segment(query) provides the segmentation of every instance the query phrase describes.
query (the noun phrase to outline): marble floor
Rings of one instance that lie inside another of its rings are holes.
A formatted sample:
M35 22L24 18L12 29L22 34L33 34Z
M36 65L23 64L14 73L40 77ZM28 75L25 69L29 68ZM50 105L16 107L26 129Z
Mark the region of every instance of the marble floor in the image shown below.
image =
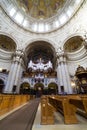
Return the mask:
M41 116L41 113L40 115L41 111L41 108L40 103L38 109L36 116L35 121L34 119L34 123L32 129L33 130L70 130L68 129L73 130L87 130L87 119L84 118L78 115L77 116L78 120L79 120L78 124L66 125L64 124L63 117L60 113L56 113L54 114L55 118L55 124L53 125L41 125L40 122L41 118L40 120Z

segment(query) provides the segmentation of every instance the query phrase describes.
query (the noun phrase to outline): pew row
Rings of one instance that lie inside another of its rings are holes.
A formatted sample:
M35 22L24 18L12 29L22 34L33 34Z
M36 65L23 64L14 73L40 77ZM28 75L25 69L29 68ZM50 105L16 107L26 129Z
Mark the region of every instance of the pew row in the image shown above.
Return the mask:
M8 112L9 112L14 109L24 104L30 100L31 99L30 95L10 95L0 94L0 115L2 115Z
M79 108L82 112L83 110L87 116L87 95L63 95L65 96L61 95L49 95L51 96L47 95L49 96L42 96L41 101L41 124L53 124L54 122L54 111L58 111L62 113L64 117L64 123L67 124L74 124L78 123L78 120L76 116L76 112L77 112Z
M68 97L69 99L70 104L74 104L72 105L76 106L77 110L77 114L78 113L83 116L87 118L87 95L79 95L75 96L70 96Z
M67 124L74 124L78 123L78 121L76 117L76 113L75 115L76 111L76 107L73 105L69 103L69 100L67 96L52 96L54 97L50 96L48 97L49 99L49 103L55 107L57 111L61 112L64 116L64 123Z
M44 125L50 124L54 124L54 116L53 111L54 113L53 107L50 103L49 105L48 98L47 96L42 96L41 99L41 124Z

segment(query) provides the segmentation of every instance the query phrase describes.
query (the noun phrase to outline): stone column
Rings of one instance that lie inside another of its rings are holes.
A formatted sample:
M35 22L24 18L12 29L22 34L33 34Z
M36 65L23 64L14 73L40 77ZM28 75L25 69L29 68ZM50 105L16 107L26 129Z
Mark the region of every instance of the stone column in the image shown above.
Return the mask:
M11 75L10 84L9 85L9 89L8 89L11 94L13 91L13 87L16 75L18 64L19 63L15 62L14 65L13 71Z
M65 62L64 66L66 74L67 80L68 91L70 91L67 93L72 94L72 91L71 82L68 69L66 61L66 60L65 58Z
M59 62L57 58L58 64L57 68L57 72L58 84L58 88L60 94L61 92L61 86L63 86L62 76L61 71L61 67Z
M60 66L60 68L62 75L62 79L64 88L64 92L68 93L67 80L64 66L64 56L65 56L63 51L60 55L59 53L59 59L61 68Z
M10 83L12 76L15 64L14 66L14 62L13 61L9 72L9 73L6 85L4 91L4 93L10 93L9 88L10 90L9 86L10 88Z
M21 71L23 60L21 56L19 63L18 62L18 67L15 79L14 85L17 86L16 91L16 93L19 93L20 89L20 84L19 83L21 79L21 75L22 75Z
M11 67L9 74L7 83L5 88L4 93L12 93L13 91L14 84L15 86L16 87L17 87L18 80L20 70L21 66L21 59L23 54L21 50L17 50L13 55L13 59ZM15 89L15 93L16 91L17 88L16 88Z
M63 50L61 50L57 52L58 64L58 76L60 88L62 87L60 86L64 86L64 92L68 93L72 93L72 90L70 82L69 73L67 67L66 60L66 56Z

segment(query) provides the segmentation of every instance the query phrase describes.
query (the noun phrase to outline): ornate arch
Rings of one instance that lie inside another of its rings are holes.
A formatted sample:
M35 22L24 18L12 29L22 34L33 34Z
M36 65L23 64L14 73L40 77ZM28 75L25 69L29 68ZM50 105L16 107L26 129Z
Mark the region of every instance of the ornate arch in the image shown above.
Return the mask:
M17 40L15 38L15 37L8 33L4 32L0 32L0 35L4 35L9 37L10 38L15 42L16 46L16 48L18 43Z
M20 86L20 93L23 94L29 94L30 92L30 84L27 82L23 82Z
M58 85L54 82L50 82L48 85L48 93L51 94L57 94L58 92Z
M84 40L83 36L80 34L74 34L72 35L71 35L65 39L62 45L63 50L64 50L64 46L67 42L68 41L73 38L76 37L78 37L82 39L83 40Z
M17 46L17 45L14 38L10 35L6 33L0 33L0 45L2 50L7 50L5 51L11 52L12 50L12 52L16 50ZM6 44L3 44L2 40L3 42L3 39Z
M55 47L54 48L55 42L54 41L44 38L35 38L37 39L32 39L25 44L26 46L24 50L25 52L27 48L33 43L38 41L42 41L46 42L52 47L55 52L56 52Z

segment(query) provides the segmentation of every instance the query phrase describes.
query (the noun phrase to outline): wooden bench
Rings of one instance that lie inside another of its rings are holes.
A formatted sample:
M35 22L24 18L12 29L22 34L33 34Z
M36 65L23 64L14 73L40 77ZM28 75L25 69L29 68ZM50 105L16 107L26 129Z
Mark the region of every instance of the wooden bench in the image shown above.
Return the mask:
M48 124L49 121L49 124L53 123L54 121L53 113L54 111L58 111L61 112L64 116L64 120L65 124L73 124L78 123L78 121L76 117L76 112L79 110L83 111L87 116L87 95L64 95L66 96L60 95L53 95L49 96L44 96L43 99L42 104L41 102L42 114L41 112L42 116L43 124ZM51 121L49 120L48 122L48 118L49 116L52 120ZM53 105L53 109L52 107Z
M53 107L50 103L49 105L48 98L47 96L42 96L41 99L41 124L47 125L48 124L54 124L54 114L53 111L54 113Z
M23 104L24 104L30 100L30 95L14 95L4 94L0 94L0 116L18 107L22 105Z
M75 115L76 111L76 107L72 104L69 103L69 100L67 96L49 96L49 103L55 107L56 107L56 110L60 111L64 116L64 120L65 124L73 124L78 123L78 121L76 117L76 113Z
M79 95L75 96L71 96L67 97L69 98L69 103L74 105L77 109L77 113L81 114L82 116L87 117L87 95Z

